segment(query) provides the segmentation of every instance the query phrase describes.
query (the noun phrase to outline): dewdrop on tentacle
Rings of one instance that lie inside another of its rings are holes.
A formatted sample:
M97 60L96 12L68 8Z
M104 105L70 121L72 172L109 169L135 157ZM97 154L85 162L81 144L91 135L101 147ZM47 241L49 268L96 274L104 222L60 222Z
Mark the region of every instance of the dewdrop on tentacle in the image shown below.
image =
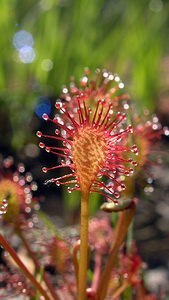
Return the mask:
M129 107L128 99L129 101L129 95L123 92L124 84L121 80L119 76L110 72L105 69L102 70L98 69L95 72L94 77L89 69L85 69L85 74L81 78L79 82L73 79L72 78L69 87L64 86L60 97L66 101L67 107L73 113L76 120L78 119L77 112L77 101L78 97L80 101L86 101L86 104L90 110L90 112L92 115L98 100L104 100L107 107L113 103L113 110L117 112L118 107L124 109L124 104ZM110 109L110 115L112 112Z
M2 215L6 213L7 211L8 203L7 199L4 198L1 203L0 211L0 215Z
M69 98L69 104L57 101L55 106L61 114L61 118L58 113L56 118L52 119L46 114L42 115L45 121L53 123L56 127L53 135L48 135L38 131L37 136L42 139L39 146L46 151L55 155L61 159L60 164L49 167L43 167L43 172L55 171L58 173L57 169L65 168L65 173L48 180L48 182L54 182L58 187L65 184L69 185L68 192L70 193L75 190L80 190L84 193L92 192L96 192L106 197L108 201L112 201L118 203L120 196L120 192L126 188L122 181L122 177L132 175L134 171L133 167L137 164L134 156L138 154L136 145L129 147L129 141L130 137L133 133L132 126L126 122L127 116L122 112L114 112L113 99L108 98L111 93L107 88L105 98L97 99L98 95L93 88L93 94L97 95L91 110L87 96L87 90L85 94L76 89L76 92ZM47 142L49 138L53 143L50 142L50 147ZM115 82L119 82L119 77L117 77ZM104 176L104 181L99 180ZM101 85L98 92L101 92ZM109 186L105 183L109 181ZM73 108L71 111L71 104ZM91 96L91 92L88 94ZM76 116L74 113L76 110Z

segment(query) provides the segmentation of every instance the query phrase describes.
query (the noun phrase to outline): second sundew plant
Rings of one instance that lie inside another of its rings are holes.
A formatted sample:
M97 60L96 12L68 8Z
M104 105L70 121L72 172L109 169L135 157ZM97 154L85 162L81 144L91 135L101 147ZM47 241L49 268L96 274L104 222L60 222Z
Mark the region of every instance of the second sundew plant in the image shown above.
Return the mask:
M103 300L106 296L112 272L112 269L115 264L117 254L126 234L134 213L135 204L131 201L126 208L121 205L119 207L120 194L125 188L124 180L126 176L133 176L134 168L137 164L135 157L138 153L136 145L132 143L132 139L133 129L125 113L129 107L127 100L127 96L121 94L121 90L124 86L119 77L106 71L97 71L97 76L96 80L89 80L88 73L82 78L79 89L73 81L70 86L70 92L65 86L63 90L63 99L57 101L55 105L57 110L56 116L52 119L46 114L43 115L43 119L55 125L55 133L51 136L38 131L37 136L43 139L40 143L40 147L60 158L60 164L49 167L43 167L43 172L54 171L56 175L46 182L54 183L58 186L68 184L68 193L76 190L80 190L81 196L80 238L80 254L77 258L78 262L76 266L77 284L77 300L94 299ZM106 201L103 209L111 206L117 210L122 210L119 219L113 245L103 272L95 289L87 287L88 253L88 230L90 193L100 193ZM57 169L65 168L65 173L57 177ZM53 145L48 146L48 142L44 140L53 139Z

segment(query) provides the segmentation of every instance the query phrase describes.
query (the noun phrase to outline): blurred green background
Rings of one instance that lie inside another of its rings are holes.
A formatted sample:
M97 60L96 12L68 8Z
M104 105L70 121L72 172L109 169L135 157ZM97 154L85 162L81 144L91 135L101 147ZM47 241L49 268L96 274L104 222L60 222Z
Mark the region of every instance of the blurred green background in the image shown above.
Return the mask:
M11 0L1 0L0 5L0 142L2 150L12 149L18 153L24 155L25 145L31 144L29 153L34 150L34 156L38 151L35 146L37 142L34 133L39 125L37 119L31 120L38 114L36 110L42 109L43 104L50 107L50 100L58 97L63 84L68 83L71 74L80 79L86 66L93 71L98 67L105 68L119 74L122 79L127 85L127 89L134 100L138 101L141 109L147 107L153 111L157 109L157 102L161 96L168 94L169 73L168 69L169 63L168 53L169 47L169 1L165 0L84 0L31 0L27 1Z

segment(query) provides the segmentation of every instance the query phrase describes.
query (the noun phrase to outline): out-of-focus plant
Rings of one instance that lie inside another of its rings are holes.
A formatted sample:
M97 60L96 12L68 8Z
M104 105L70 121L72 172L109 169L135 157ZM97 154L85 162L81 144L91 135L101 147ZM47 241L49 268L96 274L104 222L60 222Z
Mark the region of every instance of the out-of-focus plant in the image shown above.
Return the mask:
M1 159L0 174L0 205L1 209L0 211L1 215L4 215L3 219L8 223L12 223L15 224L16 228L22 223L22 216L25 216L28 220L33 207L38 204L35 199L32 195L32 191L37 191L37 184L33 180L31 172L25 172L25 166L21 163L16 166L15 167L14 162L12 156L5 159L0 158Z

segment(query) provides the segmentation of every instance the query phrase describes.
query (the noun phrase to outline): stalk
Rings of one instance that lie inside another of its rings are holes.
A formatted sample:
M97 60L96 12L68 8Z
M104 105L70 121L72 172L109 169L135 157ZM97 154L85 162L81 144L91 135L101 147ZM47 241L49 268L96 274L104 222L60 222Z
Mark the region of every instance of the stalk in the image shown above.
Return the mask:
M114 292L113 297L114 300L118 299L119 297L125 290L129 285L129 282L128 281L124 281L122 285L120 286L122 287L120 287Z
M115 264L119 249L121 246L124 240L128 230L128 228L133 218L135 211L135 203L133 202L129 208L121 212L118 222L117 228L116 231L114 243L106 264L105 268L100 279L100 281L97 293L98 300L102 300L106 298L107 291L111 277L112 270Z
M73 263L75 271L76 281L78 287L78 269L79 271L78 257L77 255L79 251L80 245L80 240L78 240L73 247L73 251L72 255Z
M35 278L22 262L15 251L8 243L2 235L0 233L0 243L3 247L11 256L20 269L27 279L29 279L35 288L39 291L42 296L44 296L45 300L51 300L51 299L41 285Z
M92 285L92 290L96 292L98 287L100 276L101 272L102 258L101 253L97 252L96 253L95 262L95 266Z
M89 192L85 193L82 192L81 205L81 214L80 233L80 254L79 265L78 284L78 300L86 300L86 294L87 276L88 256L88 229L89 209Z

